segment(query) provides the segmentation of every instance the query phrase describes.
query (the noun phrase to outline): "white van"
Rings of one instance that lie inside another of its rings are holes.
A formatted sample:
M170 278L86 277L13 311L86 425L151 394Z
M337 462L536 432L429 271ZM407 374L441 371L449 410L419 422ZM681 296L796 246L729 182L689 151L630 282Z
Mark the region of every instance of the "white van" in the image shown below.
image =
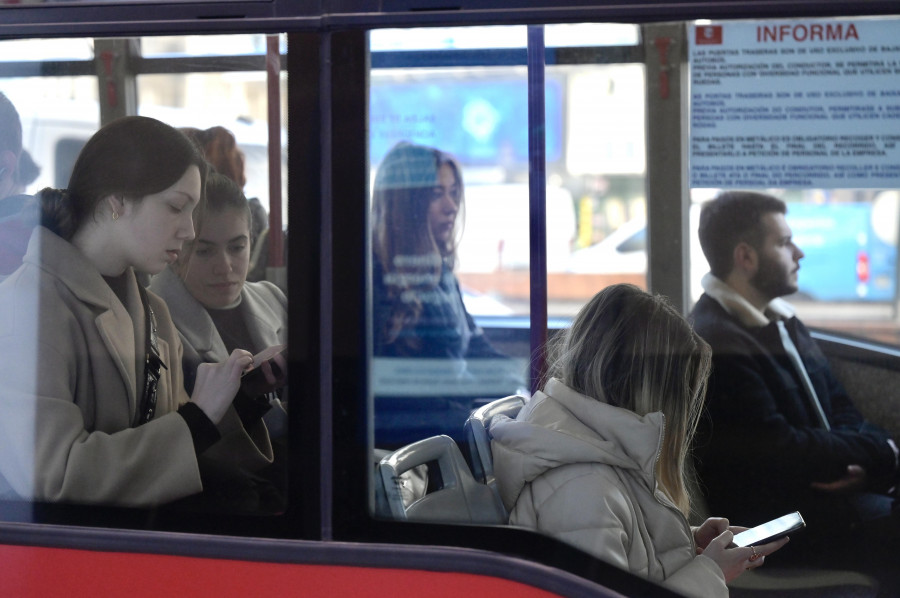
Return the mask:
M29 151L41 170L37 179L27 187L26 192L33 194L46 187L66 188L76 158L84 145L99 127L99 105L93 101L72 101L62 102L55 100L26 102L17 100L11 93L10 97L19 112L23 128L23 148ZM265 123L249 123L240 120L228 123L210 122L208 118L185 109L158 107L147 107L140 110L141 115L153 117L173 126L204 128L220 125L228 129L235 135L238 145L245 155L245 171L247 182L244 191L247 197L257 197L265 208L269 210L268 157L268 132ZM282 147L282 196L286 197L287 183L286 151ZM284 222L286 222L286 202L282 201Z

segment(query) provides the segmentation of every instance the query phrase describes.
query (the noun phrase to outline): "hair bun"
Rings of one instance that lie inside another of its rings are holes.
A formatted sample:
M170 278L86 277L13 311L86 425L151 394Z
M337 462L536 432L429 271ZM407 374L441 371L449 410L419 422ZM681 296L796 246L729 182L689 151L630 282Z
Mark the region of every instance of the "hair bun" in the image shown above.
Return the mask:
M48 187L39 192L39 197L41 212L41 224L65 239L69 241L74 234L75 223L69 193L66 189L56 189Z

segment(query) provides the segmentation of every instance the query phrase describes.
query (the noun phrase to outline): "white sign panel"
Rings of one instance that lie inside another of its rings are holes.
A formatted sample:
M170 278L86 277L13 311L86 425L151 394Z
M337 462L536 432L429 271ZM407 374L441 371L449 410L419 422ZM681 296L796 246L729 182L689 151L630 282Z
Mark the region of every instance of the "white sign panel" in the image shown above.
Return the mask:
M695 25L690 32L691 114L691 187L724 188L900 188L900 19L863 19L843 20L750 21Z

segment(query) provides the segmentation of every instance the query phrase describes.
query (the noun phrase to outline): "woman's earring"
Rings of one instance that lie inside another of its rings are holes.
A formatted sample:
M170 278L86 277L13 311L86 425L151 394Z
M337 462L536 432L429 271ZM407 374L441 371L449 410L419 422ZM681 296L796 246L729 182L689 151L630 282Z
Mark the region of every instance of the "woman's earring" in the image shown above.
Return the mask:
M119 216L119 214L117 211L113 211L112 216L112 220L114 221L118 220Z

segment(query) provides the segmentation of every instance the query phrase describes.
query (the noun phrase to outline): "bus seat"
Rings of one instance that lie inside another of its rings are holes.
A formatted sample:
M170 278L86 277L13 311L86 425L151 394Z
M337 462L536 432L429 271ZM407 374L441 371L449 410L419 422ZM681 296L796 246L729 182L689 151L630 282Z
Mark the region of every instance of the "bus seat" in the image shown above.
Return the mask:
M506 524L506 516L491 490L474 479L456 443L445 434L424 439L401 448L382 458L378 465L378 472L390 509L390 516L396 520L463 523ZM417 469L421 477L422 466L427 466L427 487L424 492L404 492L404 474Z
M490 423L494 417L502 414L514 419L528 399L521 396L514 395L495 400L475 410L466 421L464 427L464 434L468 450L471 470L476 479L490 487L505 514L508 514L502 504L495 481L491 448L491 440L489 432Z
M878 595L879 587L878 581L870 576L856 571L778 567L771 567L767 564L757 569L747 571L729 584L730 598L760 598L764 597L805 598L874 598Z

